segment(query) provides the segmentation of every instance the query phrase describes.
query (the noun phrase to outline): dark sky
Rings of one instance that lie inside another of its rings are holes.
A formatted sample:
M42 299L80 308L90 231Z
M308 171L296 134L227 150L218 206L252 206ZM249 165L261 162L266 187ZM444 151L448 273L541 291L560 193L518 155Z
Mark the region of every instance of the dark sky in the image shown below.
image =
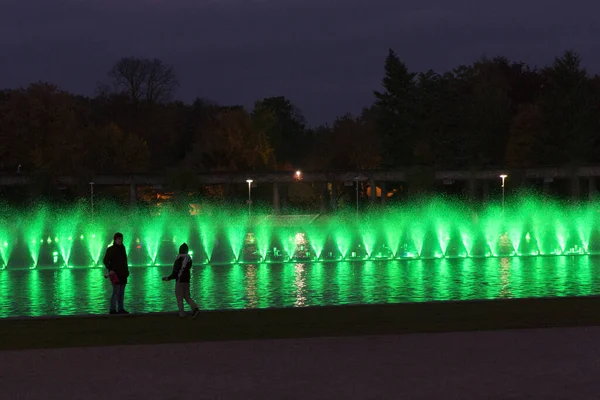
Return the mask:
M0 87L15 88L36 81L47 81L73 92L92 95L97 81L106 80L106 73L119 57L128 55L160 58L177 68L181 85L176 97L187 102L199 96L227 104L251 105L258 98L283 94L299 106L311 125L331 121L337 115L358 110L372 102L372 91L379 88L387 49L393 47L411 69L444 71L461 63L469 63L485 54L489 56L502 55L543 66L568 47L581 53L590 72L600 72L600 0L224 0L0 0Z

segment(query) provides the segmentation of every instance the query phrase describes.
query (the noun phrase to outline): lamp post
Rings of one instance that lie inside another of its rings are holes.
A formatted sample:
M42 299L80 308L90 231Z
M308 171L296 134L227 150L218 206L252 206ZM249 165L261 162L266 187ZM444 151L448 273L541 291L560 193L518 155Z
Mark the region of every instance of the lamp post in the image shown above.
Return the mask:
M90 187L90 191L91 209L91 215L92 223L94 220L94 182L92 181L93 182L89 182Z
M506 173L499 176L502 180L502 185L501 183L502 191L502 208L504 211L505 197L505 180L507 177Z
M246 181L248 184L248 213L250 216L251 210L251 206L252 202L251 195L251 187L253 180L251 179L247 179Z

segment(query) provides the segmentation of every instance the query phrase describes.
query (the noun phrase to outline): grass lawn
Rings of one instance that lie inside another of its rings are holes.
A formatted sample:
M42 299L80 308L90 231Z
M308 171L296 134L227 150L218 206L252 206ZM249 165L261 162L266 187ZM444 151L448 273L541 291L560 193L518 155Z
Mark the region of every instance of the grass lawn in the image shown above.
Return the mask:
M338 336L479 330L600 325L600 298L592 297L573 298L525 299L505 300L447 302L300 308L202 312L197 319L180 319L174 314L154 314L119 316L93 316L46 318L0 319L0 350L86 346L169 343L211 340L225 340Z

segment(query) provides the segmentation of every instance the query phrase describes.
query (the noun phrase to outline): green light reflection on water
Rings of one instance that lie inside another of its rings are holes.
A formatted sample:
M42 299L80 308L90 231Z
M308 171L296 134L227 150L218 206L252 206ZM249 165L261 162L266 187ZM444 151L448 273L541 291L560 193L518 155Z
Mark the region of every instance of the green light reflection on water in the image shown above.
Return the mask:
M553 267L551 263L544 263L544 259L540 258L534 260L533 266L532 277L533 285L543 298L548 295L547 288L543 281L544 275L549 276L553 275Z
M398 261L377 261L322 263L259 264L193 267L192 294L203 309L286 307L303 307L311 305L364 304L424 301L595 295L600 289L600 265L598 257L583 256L579 257L505 257L494 259L453 259ZM103 313L107 311L111 288L101 269L75 269L58 270L46 269L0 271L0 286L3 296L0 300L1 316ZM170 267L147 268L133 268L126 294L126 307L135 312L160 311L176 311L174 284L162 282L159 278L170 272Z
M302 263L294 264L294 290L293 294L295 298L294 307L304 307L308 305L307 302L306 273L306 265Z
M53 300L53 306L57 309L59 314L64 315L72 315L77 313L77 298L79 295L77 292L78 289L75 284L75 280L72 271L68 269L62 269L54 272L55 279L58 283L53 287L55 288Z
M230 289L228 294L232 302L235 306L235 308L246 308L247 304L247 298L245 297L244 276L244 266L237 264L233 264L229 269L229 274L228 274L226 287Z
M335 264L335 284L337 295L337 304L348 304L349 298L349 292L351 289L352 282L351 282L353 273L351 263L343 261Z
M362 265L361 272L359 269L359 273L361 280L359 287L362 294L362 302L369 304L376 302L376 297L374 296L374 292L378 283L377 269L374 261L367 261Z
M567 288L568 270L568 265L571 257L560 257L555 261L557 261L556 266L556 280L555 278L556 285L555 290L557 296L565 296L567 292Z
M437 288L435 295L436 295L435 300L446 300L450 299L449 287L451 282L449 282L450 275L449 272L450 267L448 264L448 260L444 259L439 261L439 272L435 276L434 286Z
M308 279L308 298L311 305L319 305L324 304L325 276L324 272L325 268L324 263L317 263L309 264L310 271Z
M498 258L498 262L494 263L487 262L490 260L483 260L484 267L483 269L484 277L483 277L485 284L483 292L483 299L491 299L495 298L500 297L502 281L501 280L501 268L502 264L510 260L506 257Z
M522 290L524 283L524 265L523 260L519 257L514 257L510 259L510 284L511 294L513 298L517 298L521 296Z
M0 318L2 318L10 316L10 312L15 308L14 302L17 300L15 295L13 293L13 289L16 285L12 285L10 279L10 275L5 271L0 271L0 293L2 293L2 296L0 296Z
M27 285L28 298L29 302L30 315L35 316L39 316L44 315L42 309L42 305L48 303L48 299L42 298L42 292L41 287L42 283L40 277L41 271L36 269L30 271L31 276L28 276ZM58 313L55 311L56 315Z
M199 301L200 306L206 309L214 309L218 307L215 301L217 297L213 295L215 291L215 280L213 272L214 267L208 266L203 266L201 267L194 267L193 273L199 277L199 280L197 279L192 282L193 293Z
M582 296L594 292L593 277L593 271L591 266L590 257L584 257L577 264L577 269L575 270L573 275L579 278L579 283L575 285L577 290L576 293L577 295Z
M245 298L247 299L247 303L246 308L257 308L259 295L258 296L257 277L258 269L257 265L253 264L245 265L245 272L244 277L245 285Z
M511 261L514 259L506 258L501 258L500 261L499 272L500 288L500 292L498 295L499 298L512 298L511 288L512 284L511 277Z
M296 300L296 295L295 293L296 289L295 285L296 275L296 264L287 263L282 265L281 276L282 274L282 280L281 284L278 288L278 295L282 300L281 307L291 307L295 304Z
M401 263L400 266L402 268L406 268L408 272L409 285L412 289L414 298L418 301L427 301L432 299L428 289L426 288L430 287L425 285L424 274L424 266L422 260L416 260L406 263Z
M174 281L163 282L161 277L171 273L165 268L154 267L150 268L140 269L139 272L144 274L143 279L137 279L133 274L131 281L135 284L139 283L145 287L139 289L144 295L144 301L150 304L161 311L166 311L167 304L160 304L162 303L156 300L161 298L160 294L165 290L165 287L172 292L173 298L169 305L168 309L175 310L175 299L174 295L175 285Z
M460 278L457 280L460 286L459 291L460 297L464 298L468 298L472 296L476 289L475 286L475 273L472 259L464 259L460 261L459 268L459 274Z
M109 310L109 300L106 292L112 290L112 287L108 279L104 278L105 271L107 270L98 268L99 269L90 269L82 271L76 270L69 270L68 272L84 277L75 283L76 290L84 292L84 294L78 298L79 303L78 308L78 314L82 307L89 313L103 313ZM125 296L129 296L127 292ZM80 301L82 297L84 301Z
M402 271L406 271L407 268L401 269L398 262L392 262L383 263L379 264L385 267L385 281L386 283L385 288L386 293L385 302L392 303L401 299L401 289L405 283L406 278L402 276Z
M271 269L269 265L264 263L258 265L257 278L258 305L259 308L267 308L271 302L271 294L272 294L270 282L270 275Z

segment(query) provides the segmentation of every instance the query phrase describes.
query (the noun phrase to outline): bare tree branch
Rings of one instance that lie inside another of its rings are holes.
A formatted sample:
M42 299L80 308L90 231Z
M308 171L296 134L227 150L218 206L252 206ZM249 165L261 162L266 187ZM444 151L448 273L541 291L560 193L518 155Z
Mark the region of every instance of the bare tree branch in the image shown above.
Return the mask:
M148 73L146 87L146 100L150 103L156 103L170 100L171 95L179 85L175 72L173 68L164 64L160 59L153 59L148 65Z
M125 93L129 96L134 103L145 101L151 104L168 101L178 86L178 81L174 69L158 59L149 60L151 59L128 57L124 57L119 60L107 74L112 80L113 85L118 92Z

